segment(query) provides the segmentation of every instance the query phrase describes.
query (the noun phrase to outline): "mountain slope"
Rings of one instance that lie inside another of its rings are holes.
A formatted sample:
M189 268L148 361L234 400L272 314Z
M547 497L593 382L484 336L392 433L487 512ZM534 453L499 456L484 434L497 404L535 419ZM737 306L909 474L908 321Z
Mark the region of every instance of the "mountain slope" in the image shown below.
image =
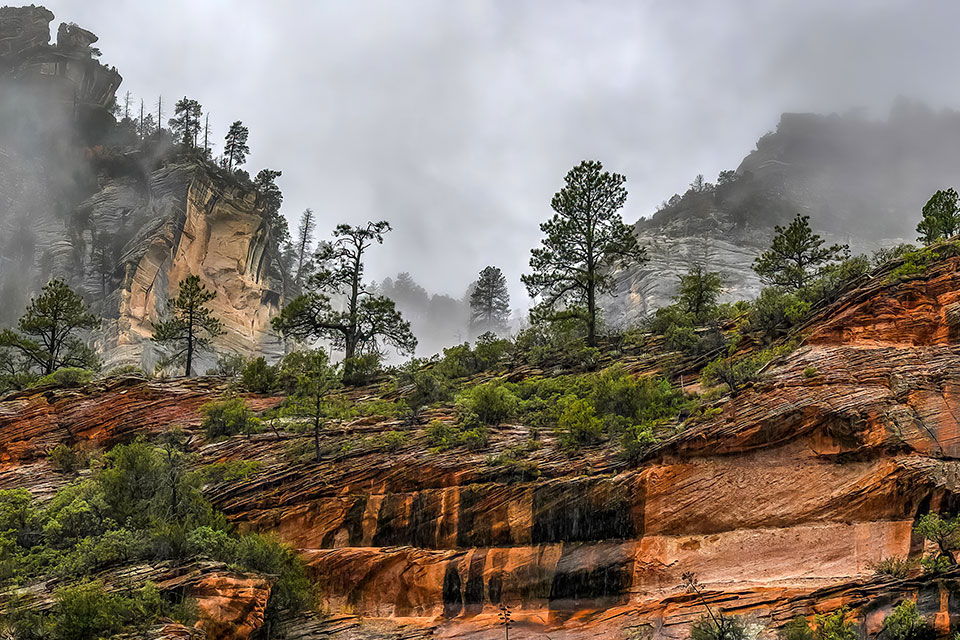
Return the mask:
M42 498L71 479L53 470L46 454L59 442L98 448L183 425L190 435L189 446L204 464L242 461L258 463L248 476L206 485L205 493L240 529L272 532L301 550L332 619L299 618L288 623L288 637L358 637L385 623L397 637L493 637L500 602L508 603L519 631L558 638L615 637L684 637L703 609L681 586L683 572L694 571L714 605L770 632L794 617L850 605L862 630L875 635L884 616L903 597L916 598L921 612L944 633L956 616L950 593L960 585L957 569L933 581L913 571L906 579L877 575L872 566L883 558L919 559L924 546L911 528L924 512L954 512L960 475L960 345L960 258L949 258L908 279L893 278L895 263L882 268L802 328L802 346L768 365L764 379L736 396L716 399L633 464L611 442L564 453L553 434L513 420L493 429L486 449L433 451L425 427L377 414L326 425L319 464L297 453L310 446L310 433L289 432L282 421L258 434L209 442L201 434L199 406L227 391L217 378L172 382L120 378L78 390L20 392L0 400L0 487L25 486ZM401 390L370 388L349 391L349 405L396 398ZM622 358L626 368L649 373L668 359ZM507 451L525 450L526 466L505 466L496 459ZM428 411L425 420L452 420L452 407L444 404ZM277 405L283 398L246 396L256 411ZM554 374L522 368L504 374L514 380ZM209 568L227 586L245 578ZM188 586L204 607L206 590ZM207 630L221 614L204 613ZM227 590L217 598L241 598Z

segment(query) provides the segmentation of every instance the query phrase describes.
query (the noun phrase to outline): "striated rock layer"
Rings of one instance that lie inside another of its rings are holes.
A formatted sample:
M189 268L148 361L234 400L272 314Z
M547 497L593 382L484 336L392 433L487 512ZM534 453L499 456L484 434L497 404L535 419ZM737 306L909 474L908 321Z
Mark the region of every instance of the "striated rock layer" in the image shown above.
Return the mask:
M179 282L193 273L200 276L202 284L218 294L209 306L224 325L225 335L214 342L220 351L247 354L263 352L269 357L281 351L279 340L270 332L269 319L280 310L281 296L273 289L266 269L273 239L255 193L216 178L192 165L170 165L149 175L148 192L127 206L117 202L132 195L121 185L108 187L83 204L97 225L132 225L131 220L142 220L144 226L127 242L120 257L123 278L114 296L116 314L105 328L102 349L109 364L137 363L149 371L159 358L149 339L153 332L153 325L166 311L168 301L176 296ZM201 354L196 369L201 371L215 363L211 354Z
M936 264L927 275L898 283L876 275L809 323L801 348L771 365L764 381L719 404L714 415L662 442L640 463L630 467L609 447L590 448L568 459L545 434L541 448L529 454L541 471L536 479L491 465L486 457L527 439L531 430L516 423L495 428L489 451L430 453L422 429L367 418L325 430L325 460L302 462L289 451L309 437L281 431L206 443L198 433L190 441L204 463L256 459L262 466L248 478L205 488L212 501L242 528L272 532L302 550L333 619L297 622L290 637L365 637L341 616L388 619L410 637L495 637L499 603L511 606L518 637L684 638L704 610L681 586L682 573L694 570L713 606L744 618L766 637L791 618L851 605L864 632L875 635L883 618L901 598L916 599L922 613L943 632L960 621L956 596L960 573L935 581L918 576L902 579L876 576L872 566L885 557L919 558L924 547L911 528L926 511L953 512L960 508L960 347L956 330L960 258ZM45 496L58 486L44 455L59 442L101 447L177 423L195 432L200 404L225 390L216 379L165 383L125 378L80 391L23 392L0 401L0 486L26 486ZM248 594L241 603L223 600L220 578L209 578L195 591L209 594L207 620L256 610L257 585L231 579L228 592ZM396 451L343 446L386 430L407 431L408 440ZM252 398L255 408L274 406L279 398Z

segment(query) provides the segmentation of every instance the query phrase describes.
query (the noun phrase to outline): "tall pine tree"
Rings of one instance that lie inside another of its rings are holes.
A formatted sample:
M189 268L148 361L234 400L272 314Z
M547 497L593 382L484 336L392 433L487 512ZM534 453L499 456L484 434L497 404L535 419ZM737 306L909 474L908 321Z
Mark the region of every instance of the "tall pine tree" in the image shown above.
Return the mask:
M313 236L316 226L315 213L308 207L301 215L296 238L295 237L296 268L294 276L295 282L299 285L303 284L310 270L311 263L310 258L312 252Z
M163 361L166 364L185 362L185 376L191 376L195 354L199 351L209 350L212 339L224 333L223 324L206 305L217 296L215 291L208 291L201 283L198 275L190 275L179 283L178 297L169 305L167 318L155 324L152 340L168 352Z
M552 198L553 217L539 226L545 235L541 247L532 249L530 263L533 272L521 277L531 297L541 298L538 308L542 311L555 311L565 307L582 307L589 346L596 346L597 310L598 295L609 291L613 281L611 271L616 268L646 262L646 250L639 246L631 228L625 224L618 212L626 201L625 176L604 171L601 162L583 161L567 173L564 187Z
M470 295L470 322L472 335L478 335L490 331L501 335L506 330L510 309L510 299L506 279L499 268L492 266L487 266L480 272L479 277Z
M195 100L184 97L175 104L174 115L168 122L175 140L179 141L183 146L194 148L197 144L197 139L201 129L201 121L202 109L200 104Z
M0 331L0 349L8 349L18 353L23 361L22 369L26 371L38 370L41 375L48 375L62 367L83 367L90 368L98 366L96 355L79 337L80 331L95 329L99 324L99 319L90 314L83 299L62 280L54 279L44 286L38 296L32 299L18 323L18 332L7 329Z
M250 149L247 143L249 132L248 128L243 125L241 121L235 121L231 125L225 137L224 148L224 159L227 169L231 170L239 167L245 163L247 154L249 154Z

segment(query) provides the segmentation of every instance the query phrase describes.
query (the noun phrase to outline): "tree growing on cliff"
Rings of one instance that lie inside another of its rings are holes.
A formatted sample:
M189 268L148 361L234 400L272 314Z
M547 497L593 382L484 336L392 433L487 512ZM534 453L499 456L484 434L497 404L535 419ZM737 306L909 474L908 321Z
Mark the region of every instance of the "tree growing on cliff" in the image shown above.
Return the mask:
M487 266L480 272L479 277L470 295L470 318L471 330L475 336L490 331L499 334L506 330L510 307L510 299L506 279L499 268L492 266Z
M940 240L952 237L960 231L960 204L958 204L958 192L952 188L944 190L939 190L927 201L922 210L922 219L917 226L918 240L927 244L931 244Z
M231 125L225 137L224 148L224 160L228 170L238 168L246 162L246 156L250 153L250 149L247 143L249 132L248 128L243 125L241 121L235 121Z
M545 235L541 247L532 250L530 263L533 273L521 276L531 298L541 297L540 309L551 312L563 306L581 305L586 307L585 321L589 346L596 346L597 296L610 290L613 280L610 270L632 264L643 264L647 259L645 249L639 246L631 228L625 224L618 212L626 201L625 176L604 171L601 162L583 161L565 176L565 185L552 199L551 206L555 213L553 217L539 226Z
M408 323L396 309L393 300L372 293L363 283L364 269L364 254L374 244L382 244L384 234L391 229L386 220L358 226L338 225L333 233L334 241L321 244L315 254L318 270L307 282L308 291L291 301L273 321L274 328L283 335L299 340L331 339L335 348L343 350L345 355L343 377L345 382L353 382L358 356L380 353L380 342L392 345L402 355L413 354L417 343ZM333 309L330 296L341 296L346 299L343 311Z
M32 299L18 323L18 331L7 329L0 332L0 348L20 357L18 367L23 372L37 371L42 375L48 375L63 367L95 368L98 363L96 355L78 336L82 331L95 329L99 324L99 320L89 312L83 299L62 280L54 279L43 287L39 295Z
M326 406L328 395L339 383L339 372L330 363L327 354L321 349L300 353L296 359L296 384L291 404L292 412L296 415L310 419L313 428L315 460L320 461L320 433L322 424L326 415Z
M828 264L842 259L849 254L849 246L838 244L825 247L825 240L811 229L808 216L797 215L787 227L775 226L775 233L770 249L760 254L754 261L753 269L765 284L780 287L789 291L799 291L819 276Z
M691 640L745 640L748 636L744 625L738 618L725 616L722 611L714 612L703 595L701 586L693 572L685 572L682 576L683 585L687 591L694 594L706 610L708 614L692 625L690 632Z
M177 298L169 305L167 318L155 324L152 340L167 352L162 364L185 363L185 376L191 376L194 358L198 351L209 349L212 339L224 333L222 322L214 316L212 311L206 304L216 297L216 292L207 290L201 283L198 275L191 275L180 281Z
M313 236L316 226L315 215L311 208L306 208L301 216L295 240L296 264L295 281L298 285L302 285L310 270L310 254L312 250Z
M179 141L183 146L192 148L196 147L197 139L201 129L201 123L202 107L198 101L184 97L175 103L174 116L168 122L175 140Z
M928 513L923 515L915 527L915 532L923 538L932 542L937 546L937 555L925 560L924 564L933 569L943 569L957 564L956 553L960 548L960 516L952 518L948 517L943 517L935 513Z

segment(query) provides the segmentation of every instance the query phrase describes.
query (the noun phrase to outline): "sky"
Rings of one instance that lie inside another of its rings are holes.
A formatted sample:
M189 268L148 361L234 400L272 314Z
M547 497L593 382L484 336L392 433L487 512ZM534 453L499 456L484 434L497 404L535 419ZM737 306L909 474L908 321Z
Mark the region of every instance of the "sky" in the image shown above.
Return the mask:
M516 307L527 305L519 277L540 237L539 224L551 215L549 203L567 171L583 159L599 159L607 169L626 175L629 198L622 214L628 223L652 214L657 204L684 189L698 172L713 180L720 170L734 168L785 111L843 112L860 106L882 116L898 95L923 100L935 108L960 108L960 83L955 81L956 26L960 21L960 3L944 0L803 0L646 1L508 0L270 0L45 0L59 21L75 22L99 35L103 63L116 66L125 78L121 90L152 106L162 94L167 105L185 95L202 102L219 141L232 121L241 120L250 128L250 174L266 167L283 171L284 211L293 229L304 207L318 212L318 237L326 237L337 223L387 219L395 229L370 257L368 275L376 280L405 270L430 291L460 296L484 265L500 266L508 278Z

